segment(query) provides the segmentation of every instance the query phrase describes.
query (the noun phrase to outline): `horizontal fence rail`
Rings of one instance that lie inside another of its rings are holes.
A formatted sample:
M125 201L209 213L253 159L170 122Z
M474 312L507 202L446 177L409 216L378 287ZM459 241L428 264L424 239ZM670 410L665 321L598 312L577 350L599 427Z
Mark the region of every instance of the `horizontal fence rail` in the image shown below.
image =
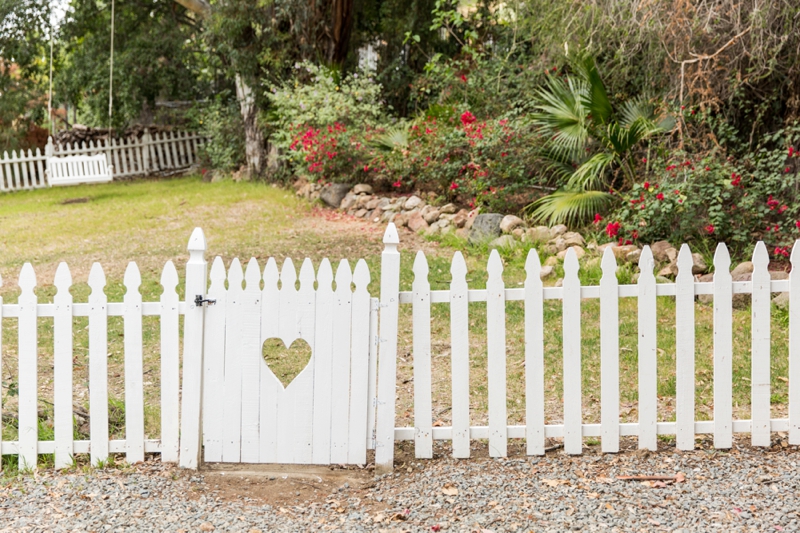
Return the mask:
M199 148L208 141L196 133L173 131L160 132L152 135L146 130L141 138L134 137L119 139L115 138L77 143L55 143L49 138L43 155L38 148L34 151L12 151L10 156L6 151L0 159L0 192L47 187L47 158L54 157L106 154L107 164L113 168L113 178L120 178L147 175L154 173L175 171L191 167L198 159Z
M127 462L133 463L144 460L144 453L159 453L163 461L178 461L179 363L179 315L185 314L186 304L180 301L176 289L179 279L174 264L170 260L164 267L161 278L162 294L158 302L143 302L139 290L141 279L137 264L129 263L124 278L125 294L123 302L108 302L105 292L106 282L104 271L99 263L93 263L88 280L91 292L86 303L74 303L70 290L73 284L70 270L65 262L58 266L53 283L57 290L52 303L39 303L34 291L38 280L30 263L24 265L19 276L20 293L17 304L4 304L0 297L0 326L9 319L15 319L18 332L16 347L18 358L18 393L17 440L2 441L4 425L0 421L0 452L4 455L18 455L20 469L35 468L39 454L53 454L56 469L72 465L76 454L90 454L93 466L107 461L110 453L125 453ZM144 417L142 316L158 316L160 320L160 397L161 439L145 439ZM124 400L125 439L110 439L109 423L108 318L112 316L122 316L124 324ZM75 439L74 405L75 331L74 317L88 317L88 361L89 389L88 414L90 429L89 440ZM43 400L38 384L40 370L39 349L44 347L39 337L40 329L39 319L52 317L53 391L53 440L40 440L39 402ZM9 410L0 397L0 411Z
M459 251L452 258L450 290L430 290L426 256L418 251L413 267L414 279L411 291L398 291L399 264L382 280L381 307L392 308L392 302L412 306L412 338L414 427L394 427L394 420L378 420L378 435L391 433L393 440L414 440L416 458L431 457L433 440L451 440L453 457L469 458L469 440L488 439L490 456L506 456L508 439L525 439L528 455L543 455L546 438L562 438L566 453L582 454L584 437L600 437L603 452L618 452L621 436L637 436L639 448L656 450L658 435L675 435L678 450L693 450L697 434L713 434L716 448L731 448L733 433L750 433L753 446L769 446L773 432L788 432L789 444L800 444L800 344L797 337L800 326L800 273L793 268L787 280L770 280L768 252L762 241L754 248L752 281L733 282L730 273L731 260L725 244L718 245L714 260L716 274L712 282L697 282L692 274L693 263L689 247L683 244L678 256L678 274L674 283L656 283L652 251L645 247L639 264L641 272L637 284L623 285L616 280L617 263L611 247L604 251L601 262L602 276L599 286L581 286L578 276L579 266L576 254L570 249L564 260L563 286L545 288L540 278L541 264L536 250L528 252L524 288L506 288L503 281L503 265L497 250L492 251L487 265L486 289L468 289L466 262ZM751 419L734 421L732 405L732 301L735 294L752 295ZM771 294L789 292L789 419L770 419L770 332ZM434 428L431 383L431 305L449 305L450 326L452 426ZM714 331L713 421L695 421L695 296L713 295ZM638 298L638 423L620 423L619 302L623 298ZM563 335L563 423L545 424L545 390L543 301L562 300ZM657 297L674 297L676 304L675 421L657 420ZM581 314L582 300L600 299L600 423L583 422L582 389ZM524 335L525 425L509 425L507 412L505 305L511 301L524 302ZM470 425L470 390L469 303L485 302L488 393L488 426ZM392 367L392 376L381 374L378 398L390 402L394 396L396 373ZM381 323L381 343L400 335L396 320ZM376 462L379 468L391 468L391 447L377 447ZM382 350L379 367L394 366L387 358L396 358L396 343L392 351ZM386 236L387 252L397 248L397 235L391 227ZM793 267L800 263L797 245L790 258Z

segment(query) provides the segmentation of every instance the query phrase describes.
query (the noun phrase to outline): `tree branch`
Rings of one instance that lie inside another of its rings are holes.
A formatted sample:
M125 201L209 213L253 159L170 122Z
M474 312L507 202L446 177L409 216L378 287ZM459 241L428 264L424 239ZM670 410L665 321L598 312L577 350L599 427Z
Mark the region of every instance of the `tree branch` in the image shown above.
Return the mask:
M174 0L178 3L183 6L187 9L203 17L209 15L211 11L210 3L206 0Z

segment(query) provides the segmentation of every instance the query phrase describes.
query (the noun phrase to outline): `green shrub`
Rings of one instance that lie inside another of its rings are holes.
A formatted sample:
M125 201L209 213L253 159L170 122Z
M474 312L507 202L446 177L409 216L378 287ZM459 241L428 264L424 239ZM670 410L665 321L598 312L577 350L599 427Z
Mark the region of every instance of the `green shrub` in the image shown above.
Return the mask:
M209 140L200 150L201 163L222 171L232 171L237 169L245 163L245 148L244 127L237 103L232 99L222 95L200 110L196 121L200 134L205 136Z

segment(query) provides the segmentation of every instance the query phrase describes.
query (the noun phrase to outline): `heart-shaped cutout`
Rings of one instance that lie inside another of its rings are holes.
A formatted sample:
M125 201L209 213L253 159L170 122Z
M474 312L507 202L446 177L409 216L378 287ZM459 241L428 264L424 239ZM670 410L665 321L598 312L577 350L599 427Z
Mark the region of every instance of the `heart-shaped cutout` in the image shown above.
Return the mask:
M262 349L262 356L265 362L273 373L283 385L284 389L297 377L308 364L312 354L311 346L304 340L299 338L294 340L288 348L286 346L283 340L279 338L269 338L264 343Z

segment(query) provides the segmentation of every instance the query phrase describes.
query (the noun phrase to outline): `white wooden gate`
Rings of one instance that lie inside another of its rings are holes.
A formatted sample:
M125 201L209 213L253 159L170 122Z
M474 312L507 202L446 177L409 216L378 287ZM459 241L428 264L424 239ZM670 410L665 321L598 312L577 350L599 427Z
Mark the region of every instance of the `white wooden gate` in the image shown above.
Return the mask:
M250 259L244 271L238 259L234 259L226 272L222 259L217 256L210 271L210 287L205 301L204 334L203 441L205 462L324 464L366 464L367 449L373 447L374 404L376 375L375 326L378 299L373 301L367 291L370 275L365 260L358 261L354 273L345 259L339 263L334 279L331 263L326 259L321 262L316 276L310 259L304 261L298 278L292 261L286 258L280 271L275 260L270 257L262 273L256 258ZM287 348L300 338L312 349L307 366L285 387L263 359L262 350L264 343L278 338Z

